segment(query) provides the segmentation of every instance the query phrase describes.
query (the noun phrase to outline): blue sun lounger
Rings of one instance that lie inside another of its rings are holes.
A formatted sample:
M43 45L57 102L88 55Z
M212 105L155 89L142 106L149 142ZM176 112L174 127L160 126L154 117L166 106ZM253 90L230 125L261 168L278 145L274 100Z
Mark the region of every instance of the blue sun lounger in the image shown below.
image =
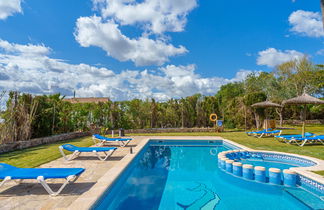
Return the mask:
M59 194L64 188L68 183L72 183L76 181L80 175L86 170L82 168L20 168L9 165L10 164L0 163L0 177L3 181L0 183L0 187L6 183L7 181L14 180L20 181L26 179L36 179L45 189L51 196L55 196ZM65 181L58 191L54 192L49 186L46 181L46 179L65 179Z
M302 138L303 136L300 134L294 134L290 135L282 135L274 136L277 140L282 142L286 142L286 140L289 140L293 138ZM304 134L304 138L305 137L311 137L315 135L314 133L307 132Z
M283 130L273 130L271 131L267 131L261 132L256 134L255 137L261 138L265 136L273 136L277 135L281 136L280 135L282 131Z
M261 133L269 131L273 130L270 128L268 129L266 129L258 131L254 131L246 132L247 135L252 136L250 135L254 135L263 134Z
M98 134L94 134L93 137L94 142L96 145L98 140L99 142L99 146L101 146L105 144L103 143L112 142L118 142L121 147L122 147L126 146L129 142L130 140L131 142L132 138L110 138L102 136Z
M69 161L77 157L83 152L93 152L98 158L98 159L103 161L107 159L108 157L112 155L112 153L118 148L114 147L78 147L71 144L65 144L58 147L61 153L65 160ZM74 153L69 157L69 158L65 155L64 150L66 150L72 152ZM99 152L101 152L105 154L105 156L101 157L99 154Z
M295 143L300 146L304 146L307 143L313 144L317 142L318 142L324 145L324 135L319 135L310 137L295 138L291 138L286 140L288 144L289 143Z

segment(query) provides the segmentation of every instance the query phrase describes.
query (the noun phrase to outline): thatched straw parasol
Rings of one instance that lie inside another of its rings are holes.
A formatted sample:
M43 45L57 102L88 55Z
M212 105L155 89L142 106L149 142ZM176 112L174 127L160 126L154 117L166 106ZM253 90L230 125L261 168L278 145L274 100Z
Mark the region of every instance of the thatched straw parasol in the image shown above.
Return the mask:
M305 129L306 111L306 105L309 104L324 104L324 101L311 96L305 93L300 96L283 101L283 105L304 105L303 114L303 121L302 134L304 137Z
M278 104L274 103L270 101L265 101L263 102L256 103L252 105L251 106L251 107L258 108L265 108L272 107L281 108L282 106Z
M282 106L278 104L274 103L270 101L266 101L262 102L259 102L252 105L251 106L251 107L256 108L265 108L265 109L270 107L281 108ZM267 119L268 121L267 116L267 112L265 112L266 118L266 122L265 126L267 130L268 128L268 124Z

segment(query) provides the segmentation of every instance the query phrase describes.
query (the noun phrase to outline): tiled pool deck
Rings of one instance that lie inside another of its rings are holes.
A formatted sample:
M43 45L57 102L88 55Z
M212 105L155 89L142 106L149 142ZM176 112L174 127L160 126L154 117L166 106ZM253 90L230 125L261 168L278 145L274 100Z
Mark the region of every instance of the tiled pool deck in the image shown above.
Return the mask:
M130 152L130 147L135 147L140 142L141 138L136 138L125 147L119 148L105 161L100 161L97 157L90 154L82 153L81 156L72 161L67 162L62 158L55 160L41 166L42 168L51 167L60 167L85 168L85 171L75 183L67 185L61 194L55 197L49 196L43 187L35 181L31 180L24 181L22 184L18 185L13 181L6 183L0 190L0 210L7 209L65 209L82 194L90 189L97 181L101 177L110 169L117 164L124 156ZM49 183L64 183L62 180L54 180ZM57 189L60 185L54 186L53 189ZM111 144L113 146L117 145Z
M145 145L149 139L191 139L204 140L202 139L215 140L222 140L223 138L214 136L210 137L206 136L202 137L184 136L173 137L169 136L136 136L126 147L120 148L106 161L99 161L95 156L83 154L78 158L67 163L62 157L49 163L43 165L40 167L81 167L87 169L79 178L76 183L68 185L59 196L53 197L49 196L42 186L34 181L23 182L22 184L18 185L13 182L8 182L0 190L0 209L75 209L79 210L84 209L88 209L95 201L99 197L130 162L135 156ZM324 170L324 161L313 158L307 158L320 163L321 166L316 166L309 168L301 168L296 172L306 175L311 178L320 182L323 182L323 178L319 175L306 171L309 170ZM241 145L229 141L230 143L247 150L252 150ZM63 183L58 180L52 181L54 187L56 183ZM130 148L133 147L133 154L130 154ZM61 184L56 184L58 188Z

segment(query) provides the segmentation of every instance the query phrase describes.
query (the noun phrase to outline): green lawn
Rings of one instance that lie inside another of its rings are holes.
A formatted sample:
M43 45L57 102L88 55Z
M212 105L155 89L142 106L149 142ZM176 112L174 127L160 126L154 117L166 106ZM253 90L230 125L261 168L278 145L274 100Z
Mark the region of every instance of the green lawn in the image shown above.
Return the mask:
M0 155L0 162L1 162L13 165L19 167L36 167L43 164L59 158L62 157L58 149L58 146L63 145L61 144L69 143L73 144L77 146L90 146L94 143L93 142L91 137L83 137L81 138L58 142L56 143L43 145L30 148L26 149L18 150L13 152L5 153Z
M269 150L293 153L315 157L320 159L324 159L324 145L319 145L307 146L301 147L278 142L272 138L263 138L259 139L254 137L247 136L243 131L232 131L231 132L215 133L207 132L209 133L168 133L134 134L128 134L131 135L141 135L170 136L220 136L251 148L262 150ZM89 146L93 144L91 137L84 137L82 138L76 139L45 145L35 147L7 153L0 155L0 162L11 164L20 167L36 167L40 165L51 161L61 157L58 148L59 145L66 143L71 143L77 146ZM317 134L324 134L324 126L307 126L307 131L316 133ZM300 127L294 127L294 130L284 130L283 134L300 134ZM316 173L324 175L324 171L316 172Z

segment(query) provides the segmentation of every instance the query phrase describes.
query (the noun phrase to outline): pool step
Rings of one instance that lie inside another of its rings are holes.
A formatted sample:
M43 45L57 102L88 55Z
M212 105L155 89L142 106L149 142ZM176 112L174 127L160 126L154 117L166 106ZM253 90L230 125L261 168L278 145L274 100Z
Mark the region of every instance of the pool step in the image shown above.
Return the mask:
M298 188L285 188L284 190L289 194L303 203L307 206L312 209L324 209L324 202L320 197L313 194L302 189Z

